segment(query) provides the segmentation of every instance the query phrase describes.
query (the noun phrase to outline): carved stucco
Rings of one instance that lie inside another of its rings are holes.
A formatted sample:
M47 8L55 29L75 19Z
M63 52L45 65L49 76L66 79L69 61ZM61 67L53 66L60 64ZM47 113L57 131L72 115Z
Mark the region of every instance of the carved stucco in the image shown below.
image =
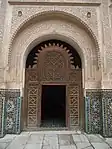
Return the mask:
M111 20L111 8L110 4L112 3L111 1L107 1L103 0L102 1L101 9L103 10L102 13L100 11L102 22L102 36L103 34L102 39L102 56L103 60L104 64L103 62L102 79L102 88L112 88L112 76L111 78L112 74L111 76L112 68L112 35Z
M82 48L82 52L86 54L85 59L86 59L84 62L86 67L86 63L90 62L90 65L84 73L89 75L87 76L82 80L85 80L85 83L88 88L92 86L93 87L98 86L103 88L107 87L107 86L108 82L110 85L108 85L108 86L112 86L112 84L110 80L112 80L111 73L112 71L111 66L112 60L111 43L110 26L108 10L108 2L104 0L102 0L102 1L101 5L95 5L94 7L89 5L79 6L57 6L59 7L52 5L53 6L47 5L46 6L40 5L13 5L12 18L12 22L10 33L10 41L8 45L9 48L7 48L8 56L8 61L9 67L12 62L13 52L13 48L20 35L22 35L25 30L23 31L24 28L27 28L28 24L27 23L32 21L35 17L36 18L39 25L38 19L40 15L41 16L47 13L52 13L57 12L64 15L68 14L68 15L74 23L79 24L77 23L82 24L82 28L84 27L85 32L89 32L87 34L91 41L92 45L95 48L91 49L91 50L94 54L92 54L92 57L97 57L95 58L97 59L93 58L92 61L88 61L88 58L87 58L89 54L87 53L86 52L90 50L90 49L89 49L85 52ZM12 75L11 75L12 79L6 75L6 80L15 81L20 83L24 74L18 74L22 72L16 72L17 70L18 69L14 68L15 69L14 73L12 70ZM62 34L63 38L67 36L70 41L78 42L77 41L77 39L68 37L67 32L66 34ZM55 34L61 35L61 33L60 29L58 33L56 33L54 28L51 33L50 31L49 33L54 36ZM100 67L99 71L96 71L96 65L91 66L97 62ZM39 33L38 37L35 36L35 38L45 38L44 37L44 34ZM91 12L91 18L87 18L87 12ZM18 11L22 11L22 15L20 18L18 15ZM22 69L22 62L20 67L18 63L17 64L16 63L17 67ZM30 43L30 40L26 47L24 45L24 49L27 48ZM17 56L18 60L22 57L18 54ZM42 41L42 39L39 39L38 43ZM101 70L101 65L103 66L103 70ZM59 24L56 28L60 28ZM47 35L47 31L46 33L45 35ZM21 47L23 46L19 46L17 47ZM18 76L17 78L16 80L16 76ZM85 46L85 42L84 45ZM10 72L11 73L11 69Z
M60 37L60 40L63 40L74 46L80 55L82 60L83 68L84 70L85 68L85 76L84 74L85 80L85 86L87 82L87 86L90 80L90 82L91 82L96 80L97 84L96 82L97 85L94 84L94 87L98 87L99 81L101 81L101 78L96 76L98 75L99 77L100 72L97 68L98 68L97 57L96 47L93 41L85 30L79 26L70 22L68 22L64 20L56 20L51 19L44 21L43 19L42 21L33 23L19 33L14 40L13 43L11 51L11 61L9 66L9 70L7 72L8 75L6 76L7 80L7 82L16 82L21 83L23 80L23 75L24 70L23 65L25 68L25 60L28 53L28 49L30 44L31 44L36 40L37 40L36 43L37 44L41 42L45 36L48 36L47 39L57 38L58 40L57 36ZM77 48L77 44L80 48L78 50ZM35 46L34 43L33 46Z
M1 48L2 45L1 45L4 31L5 15L6 11L6 7L7 3L6 4L7 0L0 0L0 50Z
M101 65L101 56L98 43L98 32L97 13L96 8L92 7L86 7L86 9L82 7L62 6L57 7L55 6L48 6L44 7L40 6L31 7L27 6L26 7L20 6L15 6L13 10L12 25L11 32L11 36L9 50L9 56L8 61L10 64L11 47L13 40L15 37L17 33L21 28L21 27L29 21L34 18L37 18L37 22L39 17L39 16L43 15L47 13L59 13L69 17L70 18L75 22L76 21L82 24L82 25L90 34L92 36L96 46L97 55L98 59L98 67L102 66ZM87 12L91 12L91 18L87 18ZM20 11L22 12L22 16L20 17L18 17L18 11Z
M5 11L6 7L6 0L0 0L0 49L1 51L2 41L4 30L4 25L5 17L5 13L6 9Z
M4 16L2 12L3 10L2 5L2 1L0 0L0 47L1 45L1 41L3 36L3 32L4 28L3 29L4 22L4 18L5 14Z
M107 22L105 25L104 21L106 20L103 21L104 31L104 39L105 37L104 41L106 42L104 42L105 46L105 56L106 54L105 58L106 56L105 62L106 60L106 64L105 67L107 68L108 72L111 71L110 74L112 72L112 67L107 67L110 66L111 66L112 62L112 4L111 4L109 8L108 7L109 11L109 15L107 14L103 15L106 16L107 16L106 22ZM110 68L111 70L109 70ZM111 2L112 3L112 0Z
M71 6L45 6L47 7L39 6L15 6L13 9L12 26L11 34L12 32L12 35L15 31L20 25L21 24L25 21L26 22L30 18L37 14L40 14L44 12L56 11L60 11L64 13L64 12L74 16L76 16L86 23L93 31L97 38L98 34L98 27L97 12L97 8L93 7L86 7L88 6L83 7L77 6L79 7ZM91 18L87 18L87 12L91 12ZM18 11L22 11L22 16L20 17L18 17Z
M3 54L4 50L3 52L3 45L4 47L3 42L4 32L5 28L4 30L5 22L6 15L5 17L6 13L6 10L7 0L0 0L0 81L1 83L2 81L1 86L5 86L2 84L4 81L4 61L3 56L4 52Z

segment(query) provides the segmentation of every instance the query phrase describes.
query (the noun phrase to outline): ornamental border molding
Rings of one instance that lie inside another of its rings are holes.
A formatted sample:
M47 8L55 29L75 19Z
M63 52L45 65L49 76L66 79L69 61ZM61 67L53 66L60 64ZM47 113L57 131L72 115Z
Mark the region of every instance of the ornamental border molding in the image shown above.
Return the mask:
M8 0L8 4L9 3L12 5L17 5L17 4L21 5L26 4L24 5L30 4L35 5L36 4L40 4L45 3L43 4L57 3L65 5L63 4L69 4L74 5L72 4L77 5L75 4L80 5L82 4L83 5L92 5L93 7L93 5L97 6L101 4L103 2L100 0L84 0L86 1L80 0L67 0L63 2L63 1L56 0L54 1L51 0L47 2L43 1L45 0L40 1L36 0L22 0L24 1L16 0Z
M63 11L50 10L48 11L43 11L35 14L31 16L25 20L18 26L13 34L12 34L9 45L8 60L8 65L9 65L11 61L11 57L12 49L13 42L20 30L29 22L37 17L42 16L44 16L44 14L52 14L52 13L56 14L60 13L58 14L64 14L65 16L69 16L70 18L74 18L76 22L77 21L84 29L85 27L86 32L88 32L88 33L92 38L93 41L95 45L96 51L98 58L97 56L98 66L99 70L101 67L101 61L100 50L98 41L96 36L90 27L80 18L73 14Z

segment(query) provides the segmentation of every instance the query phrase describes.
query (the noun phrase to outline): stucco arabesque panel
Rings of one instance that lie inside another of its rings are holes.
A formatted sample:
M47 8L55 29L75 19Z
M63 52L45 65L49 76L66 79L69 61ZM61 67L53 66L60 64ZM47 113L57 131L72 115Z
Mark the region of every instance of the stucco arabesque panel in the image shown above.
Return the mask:
M7 0L0 0L0 77L1 87L2 85L5 86L3 85L4 79L4 66L3 53L4 55L3 46L3 42L4 30L5 18L6 10Z
M73 22L75 19L77 23L80 22L87 32L89 31L92 36L93 39L95 43L96 47L95 49L97 53L97 59L99 69L101 66L101 57L100 48L98 42L98 32L97 15L96 8L94 7L83 7L61 6L44 6L46 7L40 6L31 6L33 7L25 6L14 6L12 18L12 22L11 37L9 45L9 54L8 63L10 63L11 48L13 39L14 39L17 32L18 31L19 31L21 26L25 24L25 23L29 21L31 23L32 23L30 19L35 17L37 18L44 13L50 13L51 11L51 14L55 12L56 13L65 14L65 17L68 13L69 14L69 18L71 18ZM87 12L91 12L92 16L91 18L87 18ZM18 11L22 11L23 15L20 17L18 17Z
M102 23L103 35L102 39L103 39L102 47L103 63L104 61L103 65L102 78L102 88L112 88L112 79L111 75L112 71L112 64L111 66L112 62L112 37L111 22L111 8L109 8L110 2L111 1L108 1L102 0L102 9L103 11L101 13Z
M34 24L31 25L22 31L17 37L14 42L12 49L11 61L10 72L6 73L9 75L5 78L7 78L7 82L13 81L20 82L22 81L23 68L25 61L23 61L24 57L24 54L29 44L33 42L34 40L40 38L38 37L43 36L51 34L59 34L69 38L76 42L80 47L82 49L85 61L85 69L86 81L90 79L97 79L96 76L96 71L94 68L96 67L94 63L96 56L95 47L91 40L91 39L85 31L77 26L68 22L66 22L59 20L48 20L50 21L45 21Z
M75 16L76 16L83 20L92 30L96 36L97 38L98 36L98 31L97 14L97 7L95 8L96 7L83 6L85 7L75 6L14 6L13 10L12 25L11 31L11 35L13 35L13 34L20 25L25 21L32 16L36 14L41 14L43 12L58 11L62 12L61 11L72 15ZM20 17L18 17L18 11L22 11L22 16ZM91 18L88 18L87 16L87 12L91 12Z
M105 62L105 67L104 71L108 74L108 79L111 79L112 81L112 74L111 76L112 72L112 66L111 68L112 60L112 6L110 6L109 11L109 15L103 22L104 29L104 33L105 37L104 35L105 39L104 37L105 44L104 42L105 46L104 44L105 49L104 53L105 51L105 58L104 56ZM104 16L107 16L107 12L106 14L107 11L104 11ZM107 81L107 78L106 79Z

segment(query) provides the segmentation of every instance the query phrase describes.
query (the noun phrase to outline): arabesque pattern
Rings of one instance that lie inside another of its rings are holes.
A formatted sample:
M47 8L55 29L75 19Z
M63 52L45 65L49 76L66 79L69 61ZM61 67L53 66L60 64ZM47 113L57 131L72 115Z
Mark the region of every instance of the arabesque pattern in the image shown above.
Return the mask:
M20 91L18 90L6 90L6 120L5 129L6 133L20 133L20 120L21 108L21 104Z
M101 117L101 91L97 90L88 90L86 91L85 106L85 115L86 131L88 133L101 133L102 126Z
M62 81L64 79L63 75L64 77L64 73L65 67L64 58L61 54L61 53L54 51L49 51L51 52L47 52L45 55L44 59L44 63L43 67L44 67L42 71L43 76L42 80L45 81L43 80L48 81L54 81L52 80L56 81L60 81L58 80Z
M70 111L68 115L68 119L70 119L70 124L66 124L71 126L69 127L79 126L79 102L81 95L80 96L81 90L81 86L80 88L81 82L81 70L77 65L77 68L73 67L73 60L72 53L70 53L69 49L63 45L61 45L57 43L53 43L53 45L49 43L50 44L45 45L38 50L37 48L36 58L35 56L34 59L34 67L28 67L26 70L26 95L25 106L27 101L27 111L28 111L26 115L27 119L27 127L30 128L36 128L41 125L40 124L40 118L41 112L40 114L41 103L40 98L41 100L41 93L39 90L40 86L47 83L50 84L56 84L54 83L63 84L63 81L67 87L67 100L69 100L68 109L70 109Z
M38 105L38 95L39 97L38 90L38 84L36 83L29 83L28 92L28 114L27 112L28 116L28 120L27 124L28 122L28 127L36 127L37 125L37 115L38 107L37 109Z
M0 114L1 112L0 121L0 137L2 137L6 134L9 133L13 134L17 134L20 133L21 129L20 127L21 127L20 117L21 115L21 105L20 90L8 89L10 90L4 89L2 90L0 90Z
M91 90L91 89L86 91L85 106L85 115L86 131L88 133L99 133L105 137L112 137L112 90L100 90L102 89L96 90L97 89Z
M0 90L0 137L3 137L5 134L5 90L3 89L4 90Z
M102 135L106 137L112 137L112 90L103 90L102 93L102 113L103 127L103 134Z
M79 85L74 85L76 84L72 85L73 86L70 85L68 89L69 94L68 101L69 99L69 104L70 118L70 127L74 126L78 126L79 124L79 101L80 97L79 92Z

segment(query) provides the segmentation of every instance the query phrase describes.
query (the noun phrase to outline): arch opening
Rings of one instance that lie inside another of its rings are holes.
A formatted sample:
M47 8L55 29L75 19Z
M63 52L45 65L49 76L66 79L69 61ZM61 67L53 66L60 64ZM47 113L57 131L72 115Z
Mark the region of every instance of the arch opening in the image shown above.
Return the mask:
M24 109L27 109L27 111L24 111L26 119L25 120L24 125L25 123L24 128L28 128L33 129L31 128L46 127L48 128L53 127L65 127L69 128L73 127L75 129L76 127L80 128L84 128L84 123L83 119L84 115L83 106L84 104L82 100L82 66L81 59L79 55L75 49L70 45L69 44L59 40L51 39L53 40L49 40L45 41L34 47L28 55L26 62L25 77L25 92Z
M25 65L26 67L24 68L29 68L27 67L31 66L31 69L35 63L35 59L36 53L39 54L40 52L41 50L42 52L42 48L45 48L45 44L47 46L49 46L49 44L53 45L55 42L55 45L58 45L59 47L63 46L61 47L66 48L66 50L71 57L73 57L72 61L74 66L76 67L79 66L77 67L82 68L82 64L81 59L77 51L69 44L65 42L60 40L52 39L53 40L48 40L41 43L33 48L28 55L26 61L26 65Z

